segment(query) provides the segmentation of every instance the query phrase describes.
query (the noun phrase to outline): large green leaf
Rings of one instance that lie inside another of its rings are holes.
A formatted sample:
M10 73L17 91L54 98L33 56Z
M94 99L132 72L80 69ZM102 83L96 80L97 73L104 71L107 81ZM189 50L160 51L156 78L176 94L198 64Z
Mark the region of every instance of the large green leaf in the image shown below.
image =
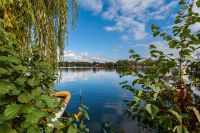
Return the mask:
M32 113L34 109L34 105L28 104L26 104L22 106L21 112L24 113Z
M73 124L71 125L70 125L67 131L67 133L77 133L77 125Z
M37 87L37 88L31 90L31 94L34 96L40 96L42 94L42 90L41 87Z
M172 127L172 122L169 116L168 115L164 115L159 117L159 122L163 128L170 130Z
M146 107L146 109L151 116L153 120L154 119L156 115L159 111L159 110L156 106L151 104L147 104Z
M15 82L19 85L22 86L24 85L26 80L23 78L17 78Z
M193 110L200 124L200 114L196 107L188 107L188 108Z
M8 73L8 70L1 67L0 68L0 75Z
M48 95L44 95L40 98L45 101L48 107L50 107L50 108L54 106L54 101L53 97L47 96Z
M189 132L186 127L183 127L182 125L178 125L174 127L173 132L182 133L189 133Z
M0 96L5 94L9 92L11 90L15 89L15 86L11 83L10 83L7 81L0 81Z
M184 56L185 58L186 59L191 61L195 61L194 57L193 57L190 55L186 55Z
M0 133L8 133L11 128L11 127L10 123L6 123L8 122L4 123L0 123Z
M37 126L33 126L29 128L27 128L27 133L41 133L42 131L40 127L36 125Z
M32 100L28 94L24 92L25 93L21 93L18 97L19 98L17 98L20 103L28 103Z
M168 111L176 117L176 120L177 118L180 124L182 123L182 116L180 115L175 111L171 109L169 110Z
M44 116L44 112L42 112L38 110L31 113L28 113L26 116L26 122L30 123L34 123L32 124L37 123L38 123L39 120Z
M6 120L9 120L15 118L19 113L22 107L21 105L15 104L10 104L12 105L7 105L3 115Z

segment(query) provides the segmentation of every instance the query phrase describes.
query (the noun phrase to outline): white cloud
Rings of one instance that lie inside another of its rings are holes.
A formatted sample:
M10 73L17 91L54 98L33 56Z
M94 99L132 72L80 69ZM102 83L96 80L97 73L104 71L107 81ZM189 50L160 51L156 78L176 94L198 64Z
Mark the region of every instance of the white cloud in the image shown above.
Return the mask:
M148 37L148 33L146 29L146 23L150 20L163 20L167 18L170 14L171 9L175 7L179 1L175 1L171 0L171 2L166 3L166 0L106 0L108 1L102 0L79 0L79 5L87 10L91 11L95 14L97 14L101 13L103 18L107 20L113 21L114 23L113 25L109 25L104 27L105 30L111 32L117 31L118 32L123 32L127 33L136 40L140 40L144 39ZM104 10L103 11L104 7L108 8Z
M178 50L174 49L170 49L168 46L167 42L163 41L155 41L155 42L143 44L137 44L131 47L134 49L134 50L140 54L142 54L142 56L147 57L151 56L150 55L149 45L150 46L152 43L155 47L156 45L157 50L164 52L166 54L172 54L175 56L173 57L178 57Z
M171 9L175 7L178 3L178 1L172 1L171 3L162 5L163 6L159 7L159 9L153 12L151 12L147 14L148 16L153 18L154 19L159 20L164 19L169 15L171 14L169 14Z
M104 29L107 31L112 31L125 32L129 34L136 40L140 40L144 39L148 37L148 33L146 29L146 23L150 20L152 19L157 20L162 20L166 18L166 17L170 15L170 10L177 5L178 1L173 1L169 3L165 3L165 0L133 0L109 0L109 4L108 8L102 15L104 19L115 21L113 25L107 26Z
M128 41L129 40L129 36L127 35L123 35L121 38L122 41Z
M78 54L75 52L68 50L70 51L64 51L64 60L67 61L76 61L91 62L95 61L100 62L107 62L114 61L116 60L105 58L103 56L99 55L92 55L87 52L82 52L79 54Z
M132 35L132 37L136 39L136 40L140 40L145 38L149 35L148 34L145 29L145 24L141 22L137 21L136 21L131 17L122 16L118 16L115 20L116 21L115 25L111 26L106 26L105 29L107 31L118 31L123 32L123 31L128 33Z
M197 23L190 25L189 29L190 28L192 32L196 32L200 31L200 23Z
M80 0L78 1L80 6L81 6L87 10L91 11L95 14L97 14L101 12L103 8L103 4L102 0Z
M200 8L197 7L195 3L193 9L193 10L195 13L199 13L200 15ZM194 1L197 2L197 0Z

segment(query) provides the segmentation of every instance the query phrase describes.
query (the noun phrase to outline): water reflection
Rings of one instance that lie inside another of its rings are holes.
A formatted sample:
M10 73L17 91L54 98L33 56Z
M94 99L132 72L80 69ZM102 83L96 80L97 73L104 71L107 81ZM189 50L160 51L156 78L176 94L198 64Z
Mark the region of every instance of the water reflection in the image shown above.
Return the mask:
M79 80L88 80L92 78L96 78L97 79L107 74L115 74L116 72L116 70L114 69L110 69L94 68L62 68L61 71L62 71L61 75L63 75L60 81L62 83L67 82L71 82Z
M75 112L80 104L80 95L75 93L82 90L82 104L89 106L89 112L91 120L88 124L91 133L102 133L103 129L104 123L108 121L112 123L114 128L118 131L123 131L127 133L138 133L140 132L137 124L123 115L123 110L126 108L124 103L122 101L125 99L131 99L132 95L127 91L120 88L119 83L125 80L133 81L132 77L121 78L119 77L120 71L116 71L115 69L109 69L77 68L63 68L62 71L62 80L55 86L59 90L66 90L71 91L72 97L66 111Z

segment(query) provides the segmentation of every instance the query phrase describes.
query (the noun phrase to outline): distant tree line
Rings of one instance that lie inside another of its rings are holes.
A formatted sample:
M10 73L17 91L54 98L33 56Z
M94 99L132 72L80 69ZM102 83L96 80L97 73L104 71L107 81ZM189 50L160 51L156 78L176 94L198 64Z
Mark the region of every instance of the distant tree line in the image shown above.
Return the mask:
M60 67L87 67L102 68L117 68L132 67L146 67L146 65L144 64L148 64L145 62L149 62L150 60L141 61L139 62L128 60L119 60L115 62L103 62L105 63L99 62L74 62L75 61L71 62L67 61L61 62L59 64Z

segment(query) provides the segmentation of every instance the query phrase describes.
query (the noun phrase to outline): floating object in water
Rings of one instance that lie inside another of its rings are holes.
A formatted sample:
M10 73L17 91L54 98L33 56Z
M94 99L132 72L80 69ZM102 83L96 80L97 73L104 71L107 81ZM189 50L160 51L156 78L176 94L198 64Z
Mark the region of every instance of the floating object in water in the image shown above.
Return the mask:
M62 103L63 104L65 105L63 106L62 106L60 111L57 113L56 112L56 116L52 119L52 122L54 122L63 115L64 112L71 97L71 94L67 91L60 91L62 92L57 92L53 94L52 95L52 96L65 98Z

